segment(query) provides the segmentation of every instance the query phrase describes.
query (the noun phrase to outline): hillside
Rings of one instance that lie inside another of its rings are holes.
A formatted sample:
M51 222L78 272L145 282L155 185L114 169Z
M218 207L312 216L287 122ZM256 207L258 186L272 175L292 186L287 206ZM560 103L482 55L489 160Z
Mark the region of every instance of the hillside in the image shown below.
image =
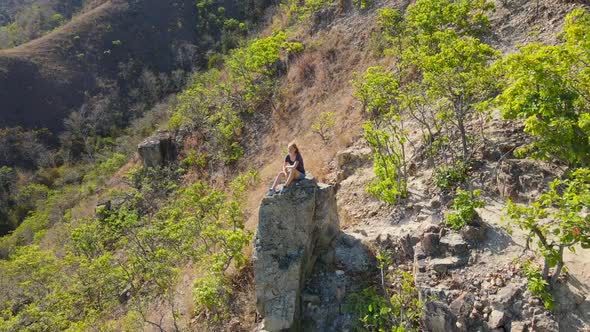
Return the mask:
M200 331L585 331L590 329L590 169L590 40L590 9L584 3L555 1L454 1L450 0L316 1L273 2L257 28L244 33L243 23L227 20L222 25L234 27L231 34L207 36L205 46L238 34L242 39L217 53L187 53L191 63L207 63L166 99L156 93L153 104L117 134L91 136L79 160L29 168L0 167L0 202L9 202L8 217L23 217L0 242L0 331L29 330ZM62 93L60 104L86 102L84 91L76 101L63 91L78 87L58 78L66 75L90 92L100 80L85 81L84 75L97 72L124 85L127 80L117 76L126 56L141 59L137 68L169 73L174 70L176 42L197 43L201 35L174 20L175 15L189 19L194 6L150 1L109 1L43 38L0 54L0 62L30 78L10 93L32 96L20 90L39 81L38 97L47 98L49 92ZM306 178L268 190L289 152L293 161L297 149L305 161ZM198 1L195 8L214 8L223 1ZM239 11L233 2L223 3L223 8L206 13Z
M172 1L147 1L131 2L114 0L106 3L76 18L65 26L43 37L13 49L0 51L0 78L2 109L0 116L0 126L15 126L20 125L31 128L48 128L53 131L62 129L64 117L84 103L86 95L96 93L100 80L116 79L120 73L120 65L130 63L159 72L170 72L181 67L177 60L179 50L184 43L197 41L195 8L190 1L179 3Z

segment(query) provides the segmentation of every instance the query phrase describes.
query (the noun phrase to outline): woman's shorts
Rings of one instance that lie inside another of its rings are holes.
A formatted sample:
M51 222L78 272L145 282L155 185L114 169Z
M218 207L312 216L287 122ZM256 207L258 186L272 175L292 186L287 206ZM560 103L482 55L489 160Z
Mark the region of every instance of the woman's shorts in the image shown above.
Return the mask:
M299 172L299 176L298 176L297 180L301 180L305 179L305 176L307 176L303 173Z

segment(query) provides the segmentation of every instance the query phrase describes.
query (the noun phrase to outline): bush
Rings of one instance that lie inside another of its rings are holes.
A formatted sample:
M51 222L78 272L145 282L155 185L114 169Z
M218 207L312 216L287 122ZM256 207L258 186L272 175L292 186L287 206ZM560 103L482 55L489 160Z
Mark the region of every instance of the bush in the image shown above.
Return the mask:
M229 316L229 299L231 295L231 290L225 277L221 274L211 274L208 276L200 278L194 281L193 290L193 297L197 313L206 312L210 318L209 323L218 323Z
M420 319L423 308L423 304L418 298L418 292L412 274L408 272L395 271L389 275L388 284L395 285L390 291L393 295L391 296L381 294L373 287L364 288L361 292L349 295L344 306L345 310L358 319L355 324L355 330L380 332L381 331L393 331L397 332L408 331L420 331Z
M551 310L555 310L555 300L553 296L550 291L550 287L548 282L543 277L540 269L531 262L527 261L523 266L523 272L527 278L528 282L528 288L531 293L542 301L546 309Z
M452 212L447 213L445 217L445 224L452 229L457 231L461 229L472 222L477 215L476 208L481 208L485 206L484 202L480 198L480 190L475 190L471 192L458 189L452 207Z
M463 162L460 161L450 166L443 166L439 167L435 170L434 179L435 186L439 189L444 191L451 190L455 188L459 185L465 182L467 178L468 166Z
M313 132L320 136L321 140L325 143L331 139L331 133L336 125L335 118L335 114L332 112L321 112L315 122L313 123L311 128Z

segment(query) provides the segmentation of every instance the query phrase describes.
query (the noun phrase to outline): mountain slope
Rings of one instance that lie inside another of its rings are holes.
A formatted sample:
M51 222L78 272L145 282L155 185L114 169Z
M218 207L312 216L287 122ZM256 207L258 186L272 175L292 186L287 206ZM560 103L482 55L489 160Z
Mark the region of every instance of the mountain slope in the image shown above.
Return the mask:
M0 127L21 125L35 128L46 127L52 130L60 130L63 117L83 103L86 95L95 92L101 80L116 79L121 72L120 64L132 64L132 70L138 71L147 68L157 72L168 72L181 67L188 68L192 63L181 63L183 45L196 42L199 36L196 30L196 9L192 1L159 0L134 1L112 0L74 19L62 28L38 39L12 49L0 51L0 101L3 106L0 110Z

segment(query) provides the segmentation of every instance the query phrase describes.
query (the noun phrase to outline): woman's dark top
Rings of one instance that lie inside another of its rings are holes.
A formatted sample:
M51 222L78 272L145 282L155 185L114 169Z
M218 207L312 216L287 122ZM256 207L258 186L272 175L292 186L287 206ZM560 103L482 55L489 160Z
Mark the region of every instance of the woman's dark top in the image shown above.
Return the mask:
M288 162L290 166L291 165L292 165L297 161L299 162L296 168L300 173L305 174L305 171L303 159L300 153L297 153L295 159L295 161L292 161L289 154L286 155L285 162Z

